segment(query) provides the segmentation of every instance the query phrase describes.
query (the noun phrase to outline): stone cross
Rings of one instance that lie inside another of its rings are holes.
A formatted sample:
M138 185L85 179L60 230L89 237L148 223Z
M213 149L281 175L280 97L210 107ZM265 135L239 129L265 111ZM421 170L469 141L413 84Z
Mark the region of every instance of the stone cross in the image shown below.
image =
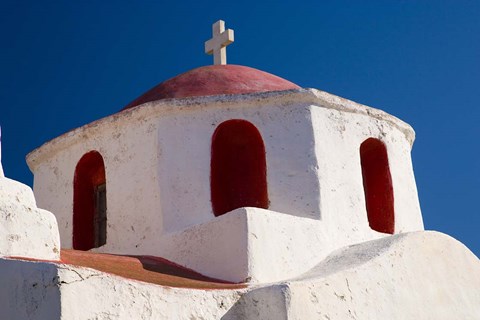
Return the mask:
M211 39L205 42L205 53L214 55L214 65L224 65L227 63L226 58L226 46L230 44L234 41L234 31L230 29L225 30L225 21L220 20L212 25L213 36Z

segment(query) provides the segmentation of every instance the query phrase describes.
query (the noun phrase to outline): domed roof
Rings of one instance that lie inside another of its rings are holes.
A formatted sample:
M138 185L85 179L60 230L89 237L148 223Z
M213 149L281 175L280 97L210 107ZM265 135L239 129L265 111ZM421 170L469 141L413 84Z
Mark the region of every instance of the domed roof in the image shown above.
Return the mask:
M194 69L170 79L154 87L127 105L123 110L148 102L162 99L175 98L182 98L200 96L206 96L226 94L238 94L273 91L279 91L293 89L300 89L298 85L272 74L248 67L236 65L211 65Z

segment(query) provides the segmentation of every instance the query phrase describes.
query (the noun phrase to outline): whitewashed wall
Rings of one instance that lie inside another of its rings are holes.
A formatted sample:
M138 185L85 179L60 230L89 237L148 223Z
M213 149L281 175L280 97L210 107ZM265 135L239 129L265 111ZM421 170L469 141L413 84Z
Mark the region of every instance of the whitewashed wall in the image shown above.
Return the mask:
M369 319L477 319L480 312L480 260L461 243L443 234L435 232L414 232L368 242L338 250L308 272L296 278L286 281L253 286L241 289L208 289L174 288L127 279L92 269L50 262L25 261L0 258L0 318L20 320L133 319L273 319L322 319L340 320L352 318ZM270 211L258 209L261 215ZM282 215L288 219L294 219L289 215Z
M392 122L359 113L342 112L338 110L327 108L318 105L311 107L315 139L316 157L318 161L318 173L320 184L321 211L322 213L324 241L329 243L329 247L338 247L377 238L385 235L370 229L366 209L361 165L360 160L360 146L367 138L377 138L386 144L394 195L395 233L423 230L423 223L412 166L410 153L411 147L408 137Z
M39 259L58 260L60 257L60 239L57 226L57 221L52 213L38 208L31 188L17 181L12 180L5 177L0 177L0 257L5 256L12 256Z
M107 117L66 134L33 151L28 157L28 163L35 176L34 187L39 206L54 212L58 219L63 247L71 247L72 225L73 176L77 162L87 151L96 150L102 154L106 166L108 222L107 245L95 250L116 253L145 254L162 256L206 274L232 280L272 281L292 275L319 261L333 250L343 246L387 236L370 229L366 214L359 152L360 144L369 137L377 138L386 143L394 189L396 232L422 230L423 226L410 156L414 133L407 124L383 112L313 89L281 92L157 101ZM244 119L254 124L262 135L266 150L268 190L271 210L266 220L273 230L289 230L289 235L272 236L265 227L257 228L267 240L282 246L288 243L289 249L279 253L279 264L295 250L307 246L313 253L308 264L299 259L284 264L285 268L276 273L265 272L270 266L261 259L263 244L253 247L249 228L256 229L251 223L244 231L242 223L221 226L228 231L211 239L211 232L220 222L213 216L210 199L210 158L212 134L220 123L231 119ZM194 259L188 254L201 251L196 244L215 240L223 247L216 249L218 261L229 259L241 266L239 272L211 274L213 259L207 259L208 251ZM310 248L303 228L286 228L284 223L295 223L280 217L276 220L276 212L299 218L299 224L306 219L311 221L310 236L315 244ZM238 234L238 243L248 244L244 255L234 256L228 234Z
M155 241L162 226L162 219L156 170L158 160L156 126L147 120L135 118L129 114L119 122L118 116L114 115L112 121L100 121L70 133L53 142L60 145L56 153L48 154L35 169L34 190L39 207L50 208L55 214L58 221L63 247L72 248L73 188L73 181L76 165L83 155L92 150L96 150L102 155L105 165L107 185L107 244L97 250L107 252L150 252L151 247L143 248L145 244Z
M266 152L268 192L270 204L269 209L294 215L318 219L320 216L318 198L318 179L314 170L316 163L313 145L313 132L309 109L301 105L283 105L259 104L255 106L239 103L231 108L203 106L192 110L178 110L159 119L159 142L161 153L159 168L159 178L165 231L170 232L177 231L199 223L214 219L210 194L210 167L212 135L220 123L232 119L244 119L255 125L263 137Z

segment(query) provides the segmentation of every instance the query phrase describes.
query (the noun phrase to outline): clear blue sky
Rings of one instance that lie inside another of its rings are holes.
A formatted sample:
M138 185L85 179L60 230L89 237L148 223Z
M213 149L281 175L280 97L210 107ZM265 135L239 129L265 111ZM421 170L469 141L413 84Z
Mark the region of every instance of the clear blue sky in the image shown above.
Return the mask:
M281 76L304 87L314 87L386 111L413 125L417 135L412 154L425 225L427 229L439 230L460 240L480 256L480 147L480 1L271 1L89 1L4 1L0 2L0 122L3 133L3 165L7 176L32 185L32 176L25 163L25 155L45 142L67 131L117 111L152 86L187 70L211 63L212 59L203 53L203 43L211 36L211 24L219 19L225 20L228 27L235 30L235 43L228 48L228 63L250 66Z

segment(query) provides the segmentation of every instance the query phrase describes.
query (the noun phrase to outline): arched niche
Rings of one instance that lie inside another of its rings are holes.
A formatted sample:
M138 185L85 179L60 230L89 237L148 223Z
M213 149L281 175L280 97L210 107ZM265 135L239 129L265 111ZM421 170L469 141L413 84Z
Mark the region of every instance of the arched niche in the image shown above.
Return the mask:
M366 206L369 224L372 229L384 233L393 234L395 225L394 204L394 196L388 158L387 150L385 144L380 140L373 138L369 138L362 143L360 147L360 155Z
M91 151L82 156L76 167L74 177L73 221L73 248L79 250L87 250L100 247L106 243L107 203L106 202L106 183L105 168L103 159L99 152L95 151Z
M212 137L211 158L211 198L213 211L216 217L241 207L249 207L268 208L269 204L267 186L265 149L263 140L259 131L253 124L245 120L233 119L221 123L216 129Z

